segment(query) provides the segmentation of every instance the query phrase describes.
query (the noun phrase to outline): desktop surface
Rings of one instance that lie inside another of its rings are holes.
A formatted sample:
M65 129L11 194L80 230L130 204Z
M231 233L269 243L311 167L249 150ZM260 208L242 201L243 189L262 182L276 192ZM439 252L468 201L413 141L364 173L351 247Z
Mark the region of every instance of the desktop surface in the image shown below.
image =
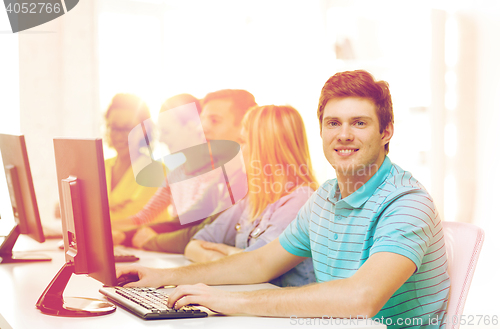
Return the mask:
M14 329L49 328L70 328L74 329L87 328L105 329L118 328L201 328L227 329L240 328L297 328L301 322L287 318L258 317L242 315L230 316L210 315L205 318L157 320L149 321L143 320L122 308L118 307L115 313L102 316L83 318L77 318L59 317L43 314L35 308L36 301L65 261L64 253L57 248L57 240L48 240L42 245L26 237L21 236L15 250L22 251L33 251L42 252L52 257L52 262L13 264L0 265L0 279L2 290L0 301L0 314L4 319L0 319L0 325L4 320ZM82 275L73 275L64 292L64 296L70 297L74 296L104 299L104 296L99 293L102 283L88 276ZM176 267L186 265L190 263L183 255L159 253L131 249L127 249L139 257L141 265L153 267ZM386 326L375 323L370 323L364 320L354 324L347 321L342 324L329 323L322 325L331 328L386 328ZM224 286L220 288L238 291L277 288L270 284L257 284L259 285Z

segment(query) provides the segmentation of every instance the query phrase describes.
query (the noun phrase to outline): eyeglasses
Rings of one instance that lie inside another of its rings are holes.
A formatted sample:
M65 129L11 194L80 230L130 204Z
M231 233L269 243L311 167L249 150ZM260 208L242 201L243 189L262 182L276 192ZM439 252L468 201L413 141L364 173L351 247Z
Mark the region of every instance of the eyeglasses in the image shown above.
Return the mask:
M127 133L127 134L135 128L133 127L122 127L110 125L111 126L107 126L107 128L110 132L117 133Z

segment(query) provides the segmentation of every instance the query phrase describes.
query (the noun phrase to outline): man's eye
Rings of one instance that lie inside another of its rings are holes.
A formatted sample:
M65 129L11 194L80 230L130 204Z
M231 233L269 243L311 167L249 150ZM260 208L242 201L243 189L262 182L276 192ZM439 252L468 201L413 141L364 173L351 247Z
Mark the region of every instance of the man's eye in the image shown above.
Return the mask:
M367 124L365 122L361 121L357 121L355 124L358 126L364 126Z
M337 126L340 124L338 122L332 121L327 124L330 126Z

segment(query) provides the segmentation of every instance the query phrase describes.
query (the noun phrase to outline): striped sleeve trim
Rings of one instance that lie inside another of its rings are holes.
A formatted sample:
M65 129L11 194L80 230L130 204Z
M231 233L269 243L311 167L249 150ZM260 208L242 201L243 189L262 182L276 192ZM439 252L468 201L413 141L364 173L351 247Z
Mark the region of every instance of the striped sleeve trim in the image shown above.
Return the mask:
M170 188L166 187L160 187L157 191L141 211L131 218L135 225L142 225L153 222L157 216L161 214L171 203L172 199Z

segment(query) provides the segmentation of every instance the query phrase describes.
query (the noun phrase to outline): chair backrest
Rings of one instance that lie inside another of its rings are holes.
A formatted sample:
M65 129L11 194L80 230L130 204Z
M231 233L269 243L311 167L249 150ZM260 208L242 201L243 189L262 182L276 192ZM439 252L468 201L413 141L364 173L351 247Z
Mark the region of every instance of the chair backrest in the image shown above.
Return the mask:
M465 223L455 222L443 222L443 226L448 262L448 272L450 279L450 291L448 303L446 329L458 329L460 325L460 318L462 314L479 255L484 241L484 230L474 225Z

